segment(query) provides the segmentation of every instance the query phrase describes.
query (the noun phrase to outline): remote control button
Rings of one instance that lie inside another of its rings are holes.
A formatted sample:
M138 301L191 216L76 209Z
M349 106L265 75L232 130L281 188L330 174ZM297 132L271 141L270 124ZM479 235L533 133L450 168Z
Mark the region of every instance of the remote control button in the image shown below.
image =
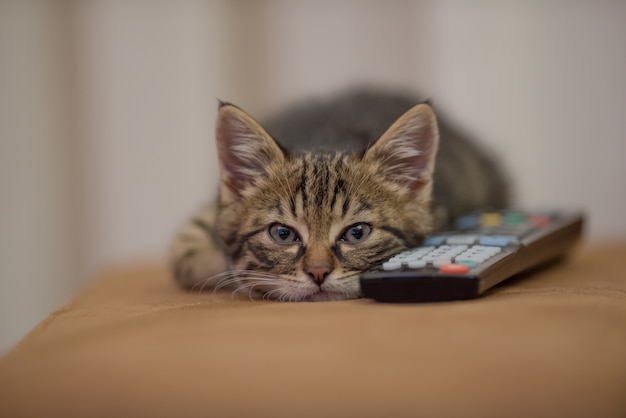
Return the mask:
M460 245L454 246L444 245L437 248L431 252L423 256L421 259L427 261L433 262L436 260L449 260L458 255L468 250L468 245Z
M438 268L445 265L451 264L452 261L451 258L440 258L432 260L432 264L433 266Z
M462 216L456 219L455 223L456 229L475 229L480 226L479 219L477 215L465 215L467 216Z
M481 251L492 253L498 253L502 251L501 247L485 246L480 245L476 245L472 247L471 246L470 250Z
M465 256L456 257L455 262L462 264L471 265L469 264L474 263L477 265L482 263L486 261L491 256L481 255L469 255Z
M491 258L502 251L502 248L497 246L487 246L475 245L470 248L462 253L455 257L455 261L458 263L471 265L473 263L480 264Z
M398 261L387 261L382 264L382 269L385 271L389 271L398 270L402 267L402 263Z
M518 238L514 236L500 235L496 235L490 236L481 237L478 244L485 246L493 246L504 247L512 243L516 243Z
M503 221L503 218L501 214L497 213L485 213L481 215L480 219L480 223L483 227L496 226L501 225Z
M412 260L407 263L408 268L413 269L421 269L426 267L427 266L427 262L424 260Z
M469 245L473 244L477 241L478 237L477 235L453 235L455 236L450 236L446 241L447 244L454 245Z
M506 213L504 217L504 223L507 225L521 225L526 224L527 220L527 216L525 214L518 212L509 212L511 213Z
M425 247L418 247L414 249L407 252L408 256L409 255L413 258L417 258L421 257L426 254L431 252L431 251L435 250L435 246L429 246Z
M551 221L549 216L545 215L534 215L530 218L529 222L532 226L541 227L545 227L549 226Z
M470 268L476 267L479 263L476 261L469 259L456 259L455 261L456 263L465 265L469 267Z
M440 266L439 270L441 273L456 274L464 274L468 273L470 268L466 265L464 264L448 264Z
M440 235L436 236L430 237L424 240L423 245L426 246L438 246L444 243L448 237L445 235Z
M412 259L414 258L410 255L406 254L401 254L392 257L387 261L392 262L399 262L401 263Z
M432 252L436 248L432 246L427 247L419 247L409 250L405 251L390 258L388 261L395 262L402 262L406 263L413 260L417 260L421 258L425 255Z

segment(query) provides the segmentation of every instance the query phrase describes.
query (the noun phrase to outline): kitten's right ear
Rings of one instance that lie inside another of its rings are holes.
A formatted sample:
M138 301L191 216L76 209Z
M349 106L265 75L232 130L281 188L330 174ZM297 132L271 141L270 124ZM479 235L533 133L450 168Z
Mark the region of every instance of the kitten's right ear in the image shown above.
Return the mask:
M216 126L216 138L218 154L221 170L222 183L233 195L238 196L258 179L266 176L268 167L272 164L280 163L284 161L286 157L285 153L273 138L248 114L234 105L220 102Z

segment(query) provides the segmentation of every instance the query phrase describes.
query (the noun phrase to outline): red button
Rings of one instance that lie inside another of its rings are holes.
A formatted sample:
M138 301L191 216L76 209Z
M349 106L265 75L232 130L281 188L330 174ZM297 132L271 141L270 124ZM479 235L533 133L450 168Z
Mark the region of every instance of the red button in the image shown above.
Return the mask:
M530 219L530 223L532 226L539 227L545 227L549 226L550 222L550 217L546 215L532 215Z
M469 266L462 264L447 264L442 266L441 266L439 270L441 273L458 274L465 274L470 270Z

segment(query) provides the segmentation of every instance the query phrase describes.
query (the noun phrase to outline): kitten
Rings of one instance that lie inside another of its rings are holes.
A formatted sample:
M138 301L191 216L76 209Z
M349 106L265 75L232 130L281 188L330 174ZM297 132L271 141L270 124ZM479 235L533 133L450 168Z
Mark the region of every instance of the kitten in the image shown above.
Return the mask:
M221 175L218 204L203 208L190 219L173 240L171 263L175 279L185 287L232 287L266 298L291 301L339 300L359 297L358 275L397 252L419 245L424 235L444 225L453 217L478 209L506 207L508 199L506 183L496 164L475 145L460 136L447 125L438 123L431 107L411 97L370 91L359 91L340 95L329 101L297 106L262 126L240 108L227 103L221 103L217 116L216 139Z

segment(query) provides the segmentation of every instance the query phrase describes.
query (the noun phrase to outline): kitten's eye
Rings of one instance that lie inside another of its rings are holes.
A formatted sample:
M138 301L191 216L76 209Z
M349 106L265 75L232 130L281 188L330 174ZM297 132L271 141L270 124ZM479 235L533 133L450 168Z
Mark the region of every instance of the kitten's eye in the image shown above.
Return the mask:
M350 243L357 243L362 241L369 236L371 231L371 227L367 224L363 223L358 223L347 228L344 233L340 239L342 241Z
M280 244L292 244L300 241L298 234L291 228L287 226L280 224L274 224L269 227L268 231L271 238L276 242Z

